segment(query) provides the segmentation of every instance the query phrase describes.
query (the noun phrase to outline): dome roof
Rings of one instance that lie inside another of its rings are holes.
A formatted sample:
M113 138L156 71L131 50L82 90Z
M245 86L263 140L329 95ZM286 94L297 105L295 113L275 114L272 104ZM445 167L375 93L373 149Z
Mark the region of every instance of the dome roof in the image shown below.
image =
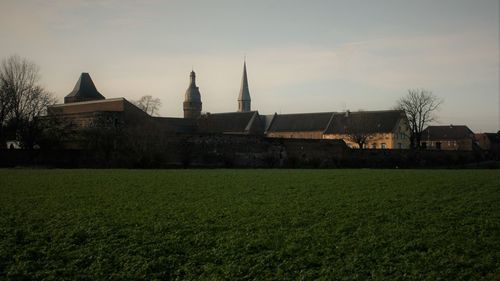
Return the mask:
M195 82L196 76L194 71L191 71L190 78L190 84L185 94L185 102L200 102L201 104L201 96L199 90L199 89L196 85L196 80Z

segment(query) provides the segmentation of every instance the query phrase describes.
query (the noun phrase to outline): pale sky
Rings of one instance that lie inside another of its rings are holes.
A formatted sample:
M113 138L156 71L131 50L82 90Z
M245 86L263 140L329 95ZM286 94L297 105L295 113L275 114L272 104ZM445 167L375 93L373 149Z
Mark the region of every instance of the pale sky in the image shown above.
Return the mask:
M61 100L71 91L81 72L89 72L98 90L107 98L122 97L132 100L148 94L160 98L163 104L161 116L182 116L182 103L189 80L189 73L194 66L203 102L203 111L214 112L236 111L244 58L246 54L249 85L253 108L262 114L356 110L383 110L393 108L397 100L411 88L426 88L445 100L438 113L438 124L466 124L475 132L496 132L500 126L500 61L499 0L457 0L303 1L213 0L201 1L59 0L0 0L0 59L16 54L34 61L40 66L43 85Z

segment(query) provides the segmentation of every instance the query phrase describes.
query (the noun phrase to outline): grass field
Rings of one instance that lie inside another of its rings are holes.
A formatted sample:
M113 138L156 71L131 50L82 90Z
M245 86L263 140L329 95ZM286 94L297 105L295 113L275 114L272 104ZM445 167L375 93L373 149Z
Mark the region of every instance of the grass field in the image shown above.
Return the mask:
M315 280L500 280L500 172L496 170L168 170L0 170L0 280Z

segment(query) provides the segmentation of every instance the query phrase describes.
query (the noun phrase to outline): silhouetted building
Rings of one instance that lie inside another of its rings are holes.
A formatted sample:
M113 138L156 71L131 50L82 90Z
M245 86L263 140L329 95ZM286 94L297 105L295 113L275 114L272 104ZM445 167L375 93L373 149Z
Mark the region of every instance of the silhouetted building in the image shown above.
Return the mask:
M258 111L251 111L251 101L247 75L246 62L244 62L241 86L238 98L238 108L237 112L201 114L202 110L201 94L196 83L196 74L192 70L190 74L190 84L185 93L185 99L183 103L184 118L162 117L152 117L124 98L105 99L97 90L88 73L82 73L72 92L65 97L65 103L48 106L48 116L63 119L76 130L98 126L117 127L131 129L145 134L153 132L157 134L219 134L264 135L271 138L324 139L337 139L345 141L350 147L357 147L350 137L353 129L368 135L364 147L385 149L409 148L409 129L407 120L404 112L396 110L380 111L336 112L260 115Z
M58 104L47 107L47 115L50 117L57 117L64 121L76 129L99 126L108 126L117 127L125 124L128 126L139 126L149 118L149 115L124 98L120 98L106 99L102 94L98 92L89 74L87 73L82 73L73 90L64 99L64 104Z
M56 118L75 131L94 127L121 128L141 130L145 135L149 132L172 134L173 133L191 133L196 131L196 120L192 119L156 117L151 116L124 98L116 98L106 99L97 90L88 73L82 73L73 91L65 97L65 103L52 105L47 108L47 118Z

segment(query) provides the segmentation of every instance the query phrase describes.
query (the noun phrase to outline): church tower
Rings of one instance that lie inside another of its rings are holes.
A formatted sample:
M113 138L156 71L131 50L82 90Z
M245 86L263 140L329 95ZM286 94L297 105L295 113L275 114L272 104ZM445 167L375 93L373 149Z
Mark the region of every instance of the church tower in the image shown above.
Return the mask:
M248 85L247 75L246 66L246 62L245 60L244 64L242 81L238 99L238 112L247 112L251 111L251 100Z
M185 101L183 102L184 118L188 118L195 119L201 116L202 107L201 96L195 80L196 76L194 71L191 71L190 76L190 84L185 94Z

